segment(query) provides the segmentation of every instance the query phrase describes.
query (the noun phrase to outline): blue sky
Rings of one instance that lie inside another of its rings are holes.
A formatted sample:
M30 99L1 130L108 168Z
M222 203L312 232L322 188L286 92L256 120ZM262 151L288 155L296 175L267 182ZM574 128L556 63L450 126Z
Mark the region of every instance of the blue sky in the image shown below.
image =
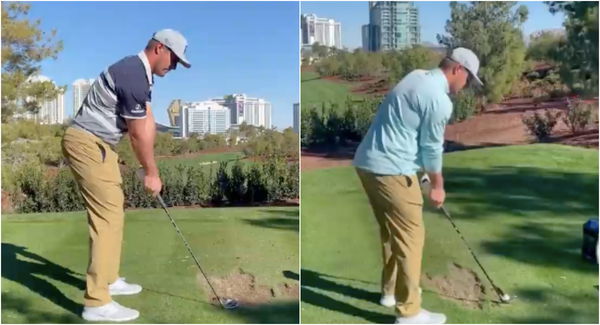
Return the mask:
M158 122L168 124L166 109L172 99L180 98L186 101L206 100L232 93L245 93L250 96L264 98L272 103L272 123L280 129L291 126L293 122L293 103L299 102L299 57L298 46L299 6L296 2L84 2L33 2L29 17L35 19L42 19L42 30L58 29L58 38L64 41L64 49L56 60L45 60L42 64L42 73L61 85L69 85L65 97L66 115L73 115L71 85L78 78L96 78L103 69L125 56L136 54L142 49L155 31L164 28L171 28L181 31L188 40L189 44L186 54L192 65L191 69L179 67L162 78L155 77L152 106Z
M301 12L306 14L310 13L314 13L318 16L332 18L342 23L342 45L351 49L362 46L361 30L361 26L369 23L368 6L368 2L352 2L348 1L342 2L329 2L303 1L301 4ZM423 42L428 42L437 43L436 34L445 32L445 23L450 17L450 9L448 1L438 2L417 2L414 3L419 9L421 29L421 38ZM542 2L520 2L528 7L529 11L528 19L523 28L526 36L536 30L552 28L561 28L564 18L563 13L554 15L550 14L547 6Z

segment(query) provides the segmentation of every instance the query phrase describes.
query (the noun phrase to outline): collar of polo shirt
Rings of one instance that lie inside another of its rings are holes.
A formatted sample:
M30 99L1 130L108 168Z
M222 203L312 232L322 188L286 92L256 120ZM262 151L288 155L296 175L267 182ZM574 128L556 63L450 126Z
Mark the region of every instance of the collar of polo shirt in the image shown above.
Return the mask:
M449 83L443 71L439 68L435 68L434 70L433 68L434 73L438 75L438 76L441 81L440 81L443 85L445 93L448 94L450 93Z
M153 78L152 73L148 59L144 51L140 51L138 54L138 56L141 60L142 61L145 68L146 73L149 84L152 85L153 83Z

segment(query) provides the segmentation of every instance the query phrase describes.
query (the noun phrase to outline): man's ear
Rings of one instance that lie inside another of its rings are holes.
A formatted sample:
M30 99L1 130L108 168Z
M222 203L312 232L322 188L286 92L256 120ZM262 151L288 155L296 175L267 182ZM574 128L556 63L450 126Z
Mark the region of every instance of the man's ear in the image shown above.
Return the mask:
M160 47L161 49L164 45L160 43L157 43L155 47L154 48L154 52L157 56L158 55L160 51Z

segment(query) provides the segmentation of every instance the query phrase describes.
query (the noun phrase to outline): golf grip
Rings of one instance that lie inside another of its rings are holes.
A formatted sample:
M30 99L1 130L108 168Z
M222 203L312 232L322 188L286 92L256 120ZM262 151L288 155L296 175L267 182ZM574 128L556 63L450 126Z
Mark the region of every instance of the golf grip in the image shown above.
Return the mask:
M158 193L157 198L162 207L165 212L179 235L183 241L188 251L194 260L198 268L206 280L213 293L219 302L221 307L225 308L221 299L212 285L209 280L206 274L202 268L199 262L188 243L184 236L175 222L175 221L171 216L163 199Z
M444 214L450 222L455 230L466 245L467 248L478 265L488 280L492 285L501 302L503 301L502 296L504 296L504 292L497 286L495 284L480 262L477 257L468 244L468 243L461 233L457 226L454 222L447 209L442 205L441 208Z

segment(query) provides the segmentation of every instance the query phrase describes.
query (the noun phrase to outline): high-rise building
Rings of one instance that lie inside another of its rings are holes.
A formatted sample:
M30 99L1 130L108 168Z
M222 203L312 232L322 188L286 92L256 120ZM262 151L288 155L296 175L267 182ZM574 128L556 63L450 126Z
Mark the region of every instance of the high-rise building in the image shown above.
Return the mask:
M365 24L367 25L362 25L361 29L362 41L362 51L369 52L373 50L370 47L370 38L371 40L370 31L371 25L369 24Z
M64 92L59 92L55 98L51 100L43 102L40 110L37 115L38 115L38 120L40 124L62 124L65 119L64 113L65 109L64 98Z
M36 114L26 113L15 115L24 118L33 120L40 124L62 124L65 118L64 113L65 109L64 100L64 91L60 90L54 99L39 102L39 108ZM29 79L30 82L51 82L54 84L48 77L41 75L37 75ZM29 99L25 99L27 102Z
M342 48L341 35L341 23L329 18L322 18L318 17L314 14L301 15L302 45L311 45L315 43L318 43L329 47Z
M299 133L300 129L300 110L299 103L294 103L293 106L293 128L294 132Z
M173 126L181 126L181 118L182 104L182 100L180 99L174 99L176 100L172 100L167 109L167 113L169 118L170 125Z
M230 127L230 113L228 108L214 101L202 101L183 104L181 112L181 136L185 138L190 136L192 133L196 133L202 136L209 134L225 134Z
M421 43L420 33L419 16L418 9L413 2L399 1L371 1L369 4L369 24L362 27L363 50L374 51L399 50L408 48Z
M73 113L76 114L88 93L95 80L93 79L78 79L73 82L72 86L73 98Z
M211 100L229 108L231 116L230 119L232 125L239 125L245 122L246 124L259 127L261 126L268 129L272 127L272 122L271 117L272 111L271 103L261 98L255 98L249 97L244 94L233 94Z

